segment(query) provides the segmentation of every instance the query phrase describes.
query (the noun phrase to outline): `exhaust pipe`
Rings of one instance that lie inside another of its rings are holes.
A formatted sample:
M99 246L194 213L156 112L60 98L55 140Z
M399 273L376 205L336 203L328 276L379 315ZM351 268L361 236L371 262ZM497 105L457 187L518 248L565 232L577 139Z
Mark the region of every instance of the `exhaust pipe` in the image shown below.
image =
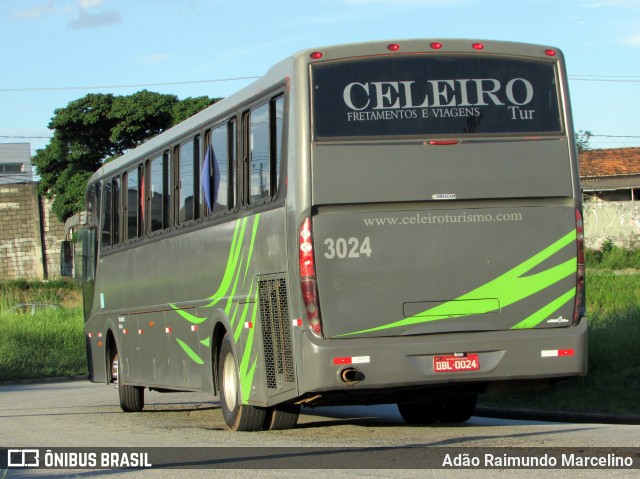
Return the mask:
M340 380L346 383L354 383L360 381L364 379L364 375L357 368L351 367L343 368L339 373Z

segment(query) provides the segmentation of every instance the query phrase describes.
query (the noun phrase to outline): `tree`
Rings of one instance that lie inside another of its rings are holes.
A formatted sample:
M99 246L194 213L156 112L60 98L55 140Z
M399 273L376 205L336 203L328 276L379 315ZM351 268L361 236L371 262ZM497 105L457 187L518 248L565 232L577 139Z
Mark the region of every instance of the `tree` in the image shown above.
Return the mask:
M39 192L53 199L52 210L62 222L84 208L84 193L88 179L103 163L119 156L150 138L162 132L219 100L206 97L188 98L180 100L174 95L156 93L145 90L127 96L117 96L110 94L90 94L71 102L64 108L56 109L48 127L54 131L53 137L45 148L37 151L32 160L40 177Z
M580 130L575 134L576 140L576 145L578 152L582 152L587 151L591 149L590 140L593 135L592 131L586 130Z

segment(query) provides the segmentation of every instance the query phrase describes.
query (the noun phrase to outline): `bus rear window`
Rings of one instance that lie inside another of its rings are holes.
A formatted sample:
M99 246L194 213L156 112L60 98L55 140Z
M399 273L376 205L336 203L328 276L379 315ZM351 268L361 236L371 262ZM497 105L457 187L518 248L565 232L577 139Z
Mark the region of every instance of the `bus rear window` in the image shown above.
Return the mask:
M316 139L350 137L487 134L531 134L561 132L562 128L559 108L555 67L553 62L532 61L474 56L433 56L422 55L330 62L312 65L312 84L314 135Z

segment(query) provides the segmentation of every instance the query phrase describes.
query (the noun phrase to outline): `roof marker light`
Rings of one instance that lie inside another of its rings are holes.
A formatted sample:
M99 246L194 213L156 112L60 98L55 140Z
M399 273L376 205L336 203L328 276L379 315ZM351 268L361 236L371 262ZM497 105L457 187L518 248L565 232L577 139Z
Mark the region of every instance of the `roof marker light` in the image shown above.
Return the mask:
M483 43L476 42L471 45L473 49L478 50L483 50L485 46L484 45Z
M459 143L459 141L457 140L431 140L427 143L432 146L442 146L455 145Z
M442 48L443 46L444 45L440 42L433 42L429 44L432 49L438 50Z
M316 60L320 59L323 57L323 53L318 51L314 52L313 51L310 55L310 58Z
M400 49L400 45L396 43L392 43L392 44L387 45L387 49L391 51L397 51Z
M552 57L557 55L557 51L554 49L546 49L544 53L545 53L545 55Z

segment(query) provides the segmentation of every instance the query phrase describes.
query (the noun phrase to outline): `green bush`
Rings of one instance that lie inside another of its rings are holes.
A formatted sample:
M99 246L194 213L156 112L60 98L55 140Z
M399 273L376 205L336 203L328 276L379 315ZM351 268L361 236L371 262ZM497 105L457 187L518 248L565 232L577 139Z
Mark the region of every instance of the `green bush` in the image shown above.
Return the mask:
M640 248L624 248L616 246L611 240L606 240L603 244L600 250L588 249L585 252L586 266L591 268L619 270L624 269L640 269Z

